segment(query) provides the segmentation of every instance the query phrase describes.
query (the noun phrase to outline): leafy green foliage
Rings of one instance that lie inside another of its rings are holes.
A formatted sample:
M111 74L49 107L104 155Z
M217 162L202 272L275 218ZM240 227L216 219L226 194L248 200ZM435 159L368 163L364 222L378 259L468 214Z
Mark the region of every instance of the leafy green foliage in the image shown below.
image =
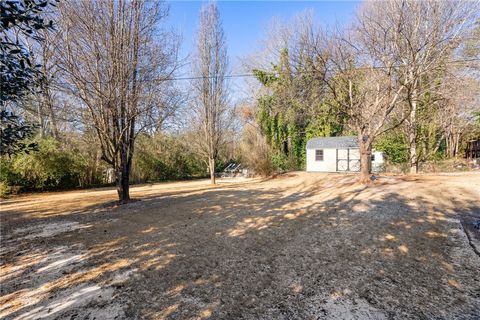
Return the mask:
M32 137L35 131L35 126L31 124L27 123L17 116L10 112L3 110L0 113L0 156L5 155L10 156L19 153L23 151L28 153L37 149L36 143L27 143L25 140Z
M64 189L78 187L83 174L86 170L86 164L77 152L62 149L58 141L51 138L39 139L35 141L38 147L38 152L18 154L10 159L2 159L0 167L0 181L11 186L21 186L26 190L43 190Z
M54 5L54 1L48 0L5 0L0 2L0 23L2 30L0 38L0 104L9 101L14 101L21 97L35 87L35 74L38 73L38 66L34 64L32 57L26 45L19 41L19 36L38 41L42 39L34 31L50 28L54 25L52 21L45 21L42 15L48 5Z
M136 151L132 170L133 174L132 180L139 182L151 182L169 180L176 180L204 176L208 173L206 170L206 165L200 156L196 155L186 142L182 141L182 137L165 135L158 135L152 137L147 135L141 135L137 138L136 147ZM218 163L219 167L221 167L221 163Z
M5 196L9 194L12 190L14 186L21 186L24 182L19 174L15 171L13 167L13 163L12 159L3 158L0 162L0 182L2 191L0 192L0 196Z
M273 64L272 71L254 70L255 77L272 93L259 97L258 102L257 122L268 143L272 148L272 164L280 171L302 169L305 164L305 147L307 139L317 136L330 136L337 135L342 132L344 121L335 108L335 106L322 91L324 84L317 76L317 69L321 67L320 62L316 63L306 58L293 68L287 48L281 52L278 64Z
M42 78L38 69L39 65L34 65L32 57L26 45L19 39L23 38L37 41L41 40L36 31L53 27L52 21L45 21L42 14L48 5L53 4L52 0L2 0L0 4L0 24L2 32L0 36L0 104L4 105L8 102L16 102L26 94L34 89ZM27 145L23 140L32 136L35 127L26 123L14 114L3 111L0 116L1 134L1 144L0 155L11 155L23 151L27 152L35 148L34 144Z
M475 112L474 115L476 119L476 122L479 126L480 124L480 112Z
M312 116L308 125L305 132L306 136L306 140L316 137L323 137L336 136L345 131L344 125L344 121L334 109L332 106L335 103L332 101L330 102L321 104L316 108L316 112Z
M285 171L291 168L287 157L284 153L280 152L276 152L278 153L273 154L271 158L272 163L274 167L278 170L283 171Z
M399 132L390 131L377 138L374 144L374 149L379 151L383 151L385 154L389 163L398 164L406 163L408 159L408 148L405 135L403 133Z
M0 192L4 195L13 191L58 190L92 186L106 183L106 169L99 160L98 146L91 142L80 143L82 138L74 136L74 141L70 141L68 148L63 148L61 143L53 138L37 138L33 140L26 140L28 144L34 144L38 147L36 152L14 154L10 157L2 156L0 160ZM208 173L206 164L202 159L190 146L187 138L183 136L158 134L154 136L143 134L138 137L132 172L132 182L153 182L171 180L187 179L197 177L206 177ZM217 166L220 170L227 164L218 159Z

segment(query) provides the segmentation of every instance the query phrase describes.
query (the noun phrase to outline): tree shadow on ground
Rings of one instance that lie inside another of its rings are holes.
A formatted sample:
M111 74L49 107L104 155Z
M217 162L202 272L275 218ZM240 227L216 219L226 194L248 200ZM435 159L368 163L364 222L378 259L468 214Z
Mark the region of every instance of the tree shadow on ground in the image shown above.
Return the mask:
M87 207L65 216L46 217L47 222L69 220L88 226L46 238L20 240L11 246L21 251L22 255L4 254L4 264L12 267L11 273L4 274L0 313L10 319L26 314L69 317L79 313L73 307L76 300L87 297L98 288L109 288L112 301L121 301L127 318L238 318L303 319L311 317L331 318L347 300L354 301L347 311L357 316L398 318L473 317L480 306L478 299L479 277L475 274L479 261L476 255L462 246L464 238L458 225L458 211L480 216L480 206L452 198L448 190L432 190L410 181L402 188L386 189L382 186L358 186L345 179L330 188L322 182L265 188L260 184L249 189L234 186L220 189L205 188L144 197L140 202L91 214L98 206ZM31 298L34 293L38 297L18 308L10 305L20 297ZM59 248L63 248L68 255L57 254ZM90 304L98 303L92 294ZM369 307L359 308L364 300ZM468 195L470 190L456 190ZM64 300L71 303L62 308ZM405 192L413 187L416 192ZM28 280L18 283L20 277ZM12 268L24 264L25 268Z

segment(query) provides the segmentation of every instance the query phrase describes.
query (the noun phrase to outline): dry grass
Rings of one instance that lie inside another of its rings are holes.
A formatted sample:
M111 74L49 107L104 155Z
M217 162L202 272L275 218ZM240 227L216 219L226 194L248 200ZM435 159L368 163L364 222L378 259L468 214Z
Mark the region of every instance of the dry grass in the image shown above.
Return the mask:
M132 188L132 196L143 200L119 207L112 206L116 193L109 189L32 195L13 198L3 202L1 215L0 318L17 319L61 318L98 319L132 318L171 319L241 318L246 319L366 319L403 319L407 318L476 319L480 308L480 259L471 247L459 221L465 216L480 218L480 174L470 173L461 174L382 177L369 186L356 185L354 176L294 173L266 181L225 182L216 187L209 186L207 181L146 185Z

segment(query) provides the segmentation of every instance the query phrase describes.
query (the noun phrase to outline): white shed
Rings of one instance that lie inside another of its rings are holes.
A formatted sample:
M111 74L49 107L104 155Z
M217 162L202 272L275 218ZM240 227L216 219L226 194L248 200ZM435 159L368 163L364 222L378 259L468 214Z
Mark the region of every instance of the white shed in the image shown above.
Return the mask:
M357 137L353 136L342 136L340 137L332 137L314 138L307 141L306 150L306 169L310 172L358 172L360 169L360 153L359 151ZM372 154L372 159L371 167L376 171L383 167L383 153L375 151Z

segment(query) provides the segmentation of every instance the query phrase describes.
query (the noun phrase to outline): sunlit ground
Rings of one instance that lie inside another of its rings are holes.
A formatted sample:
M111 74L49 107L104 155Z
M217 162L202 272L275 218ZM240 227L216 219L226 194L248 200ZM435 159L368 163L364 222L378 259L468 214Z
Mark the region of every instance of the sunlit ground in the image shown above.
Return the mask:
M115 190L109 189L27 195L8 199L1 205L0 319L121 319L128 318L173 319L242 319L403 319L407 318L476 319L480 318L480 258L475 251L478 236L471 232L469 238L462 223L480 217L480 173L428 176L382 176L371 186L357 185L353 175L315 174L298 172L267 180L226 180L213 187L206 181L180 182L132 187L132 196L140 201L119 207L114 205Z

